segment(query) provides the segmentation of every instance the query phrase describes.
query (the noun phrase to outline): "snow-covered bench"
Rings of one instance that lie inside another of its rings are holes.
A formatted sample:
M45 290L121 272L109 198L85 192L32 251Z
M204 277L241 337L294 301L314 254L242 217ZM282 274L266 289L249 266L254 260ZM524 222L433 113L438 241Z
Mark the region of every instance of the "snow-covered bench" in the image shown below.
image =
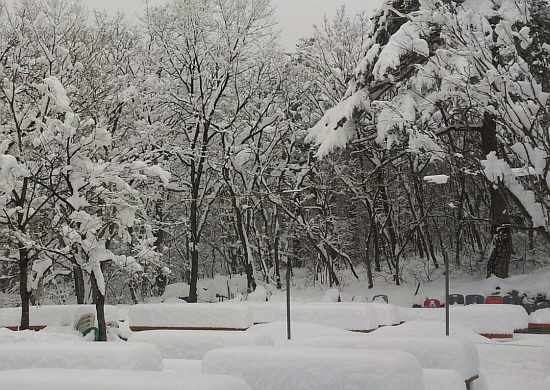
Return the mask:
M64 342L25 342L3 343L0 349L0 371L30 368L60 368L83 369L108 369L148 371L162 371L162 356L155 346L144 343L107 342L103 343L91 343L79 341L68 341Z
M95 305L45 305L40 307L31 306L29 316L30 324L29 329L34 330L40 330L47 326L75 326L81 316L88 313L96 313ZM0 327L5 327L14 330L19 329L21 318L21 307L15 308L0 308ZM107 321L119 321L119 313L115 306L109 305L105 305L105 316Z
M525 310L521 306L515 305L484 305L450 306L450 320L451 324L455 324L481 335L492 338L512 338L514 332L523 331L528 328L528 316ZM445 321L445 308L429 309L417 309L400 307L399 310L402 322L417 320L424 321Z
M133 333L128 340L130 342L143 342L155 345L160 351L163 358L174 359L202 359L205 353L213 349L230 346L245 345L261 345L272 346L274 343L273 339L267 335L228 331L198 331L176 330L152 330Z
M400 319L399 312L396 306L388 304L374 303L342 303L323 302L321 303L291 303L291 321L313 323L325 326L339 328L359 332L369 332L383 325L394 325L400 323ZM252 311L255 324L283 321L286 321L287 312L286 304L278 302L277 303L265 302L230 302L222 305L231 306L246 306Z
M167 303L160 303L158 304L141 304L130 307L128 311L130 330L135 331L167 329L180 330L245 330L253 325L253 318L252 313L249 308L243 305L205 304L191 304L179 303L175 304Z
M294 390L303 389L332 390L342 388L349 390L361 389L378 390L398 389L403 390L415 390L424 389L423 369L417 359L409 353L400 351L348 349L337 349L302 347L270 347L257 346L253 347L230 347L213 350L206 353L202 363L202 372L235 376L243 379L255 390Z
M469 384L479 377L479 360L476 347L472 341L463 338L440 336L405 336L377 335L378 331L370 334L331 335L311 338L305 342L305 346L329 348L348 348L369 350L373 349L402 351L410 353L416 357L424 369L446 369L458 372L463 383Z
M243 380L235 377L205 374L186 374L171 372L149 372L108 370L62 369L22 369L11 371L0 371L0 382L5 389L77 390L119 390L123 389L142 390L160 389L164 390L251 390L250 386Z
M536 311L529 315L529 328L536 328L540 329L541 333L550 333L550 308L543 309L536 310Z

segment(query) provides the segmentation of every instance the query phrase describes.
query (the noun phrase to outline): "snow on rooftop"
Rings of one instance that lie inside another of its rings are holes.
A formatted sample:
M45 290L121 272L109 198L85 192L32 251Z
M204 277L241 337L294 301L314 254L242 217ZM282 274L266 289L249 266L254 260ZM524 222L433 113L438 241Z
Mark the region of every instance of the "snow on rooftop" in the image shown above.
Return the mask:
M60 368L83 369L108 369L154 371L162 371L162 356L156 347L150 344L142 343L107 342L103 343L68 341L61 342L4 343L0 349L0 371L28 368Z
M163 390L251 390L250 386L241 379L233 377L207 374L185 374L173 372L156 372L109 370L64 369L44 369L37 368L8 371L0 371L0 382L5 389L46 390L124 390L128 389L137 390L148 390L161 388Z
M161 353L163 358L180 359L202 359L205 353L213 349L229 346L242 345L274 345L273 339L268 334L256 334L243 332L227 331L202 331L180 330L152 330L150 331L134 332L127 341L132 342L142 342L151 344L157 347Z
M322 390L364 390L367 383L369 390L386 390L390 389L409 390L423 390L423 373L419 362L413 355L400 351L337 349L302 347L259 347L229 347L210 351L203 357L203 372L236 376L242 378L255 390L269 390L274 389L297 390L309 389Z
M459 372L463 382L479 375L479 359L476 348L473 342L465 338L440 336L414 336L383 334L374 332L370 334L356 334L313 337L307 340L305 345L310 347L371 349L394 350L408 352L415 356L419 361L423 368L432 369L451 369Z

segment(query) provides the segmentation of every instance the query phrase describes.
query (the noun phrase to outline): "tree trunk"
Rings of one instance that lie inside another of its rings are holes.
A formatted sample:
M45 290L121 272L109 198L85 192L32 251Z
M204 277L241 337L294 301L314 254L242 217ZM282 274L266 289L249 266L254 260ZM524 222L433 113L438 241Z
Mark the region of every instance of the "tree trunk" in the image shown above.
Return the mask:
M19 276L21 304L22 304L21 320L19 330L25 330L29 329L30 321L30 293L28 290L28 265L29 261L28 256L28 249L24 247L19 247Z
M97 281L94 273L92 273L91 276L92 290L94 295L96 308L97 319L98 323L99 337L99 341L107 341L106 327L105 314L105 296L101 292L98 287Z
M507 278L512 248L512 240L510 218L507 199L501 183L495 187L495 183L489 183L490 201L491 225L492 243L487 266L487 277L494 275L501 278ZM497 151L497 142L496 123L495 118L487 112L484 117L484 124L481 130L482 146L483 153L487 156L489 153Z
M84 276L82 268L78 265L74 265L73 267L73 271L75 288L75 292L77 300L77 304L84 304L85 302L85 289Z
M196 196L193 192L194 199L191 203L190 208L190 221L191 249L191 253L190 276L189 287L190 285L188 303L196 303L198 298L197 293L198 271L198 226L197 205Z

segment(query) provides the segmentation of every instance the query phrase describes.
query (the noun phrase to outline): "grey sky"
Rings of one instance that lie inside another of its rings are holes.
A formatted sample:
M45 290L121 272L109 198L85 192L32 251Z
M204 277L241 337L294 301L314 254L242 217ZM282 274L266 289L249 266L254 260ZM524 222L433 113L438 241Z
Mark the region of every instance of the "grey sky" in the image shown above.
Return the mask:
M271 0L276 9L276 15L280 23L281 32L281 42L286 50L293 50L299 38L312 36L313 30L313 25L321 23L325 14L330 20L342 5L345 5L348 13L351 14L364 10L369 14L384 1L382 0ZM84 4L91 9L93 8L115 12L120 11L132 17L143 12L145 2L141 0L83 0ZM165 4L171 0L148 0L151 5ZM8 3L12 3L17 0L7 0Z

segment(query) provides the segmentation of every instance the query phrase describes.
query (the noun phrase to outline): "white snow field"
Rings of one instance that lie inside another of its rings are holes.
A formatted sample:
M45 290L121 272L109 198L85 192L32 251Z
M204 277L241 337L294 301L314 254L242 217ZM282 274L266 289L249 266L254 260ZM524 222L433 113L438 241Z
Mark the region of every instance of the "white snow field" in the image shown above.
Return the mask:
M129 337L129 342L122 341L111 331L108 343L93 343L91 335L84 337L73 328L81 313L94 311L93 306L44 306L31 309L31 323L47 327L39 331L14 331L0 328L0 389L76 390L101 389L142 389L247 390L251 389L388 390L444 390L466 389L466 379L479 375L471 384L471 390L550 390L550 334L512 333L528 324L549 324L550 309L541 309L528 316L522 307L511 305L452 306L450 312L450 337L445 336L444 309L409 308L426 297L440 298L444 287L441 279L421 287L417 296L413 287L388 285L368 291L358 283L351 283L341 292L319 288L292 288L291 339L287 339L286 308L283 294L275 291L271 297L272 301L236 302L202 304L168 303L110 306L108 319L119 319L120 331ZM462 282L456 279L451 281L453 292L491 294L498 285L504 293L511 290L550 292L550 272L545 268L534 275L522 275L503 280L493 278ZM132 332L129 326L182 328L243 329L247 331L195 330L163 330ZM391 304L351 302L353 296L368 295L369 302L374 294L387 294ZM0 309L3 326L16 326L18 309ZM480 333L507 336L501 339L484 338ZM351 332L347 329L374 330L368 333ZM335 302L339 295L343 302ZM260 291L263 299L269 297Z

